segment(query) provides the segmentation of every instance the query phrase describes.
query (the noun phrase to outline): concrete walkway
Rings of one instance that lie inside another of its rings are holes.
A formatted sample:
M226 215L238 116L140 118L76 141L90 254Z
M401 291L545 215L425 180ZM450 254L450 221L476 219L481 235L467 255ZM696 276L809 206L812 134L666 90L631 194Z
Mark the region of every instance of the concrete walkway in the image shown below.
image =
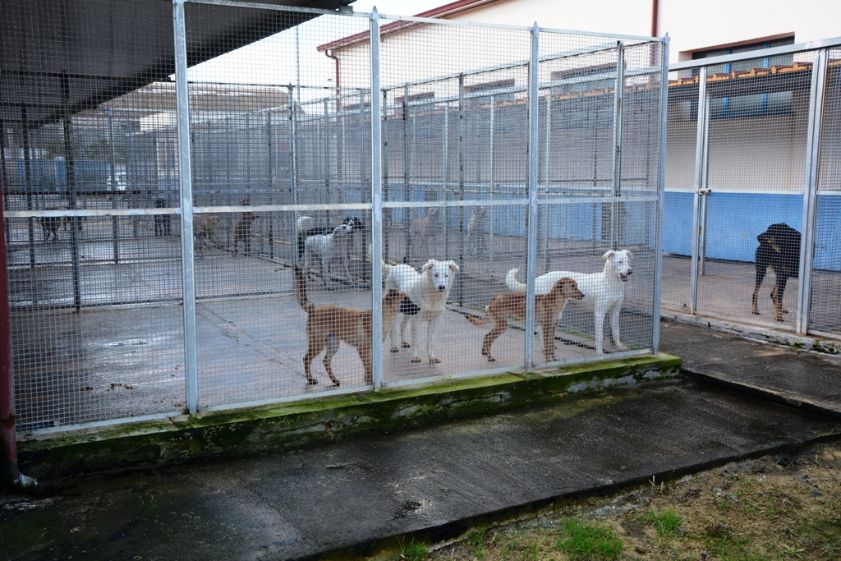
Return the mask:
M841 356L829 355L772 344L761 343L716 331L665 320L661 325L661 350L682 358L684 371L707 381L725 385L738 390L813 410L841 417Z
M48 487L35 497L2 496L0 502L0 559L33 560L71 559L232 560L317 558L329 553L356 554L409 534L422 541L452 535L480 521L530 510L556 499L681 474L738 458L841 435L841 419L736 393L691 378L576 398L547 407L494 415L422 429L259 457L80 478ZM774 391L799 390L799 395L828 404L838 396L838 383L828 391L839 371L836 363L818 356L741 341L704 329L665 324L663 332L664 350L683 355L693 372L707 369L721 379L736 383L738 376L751 372L750 384L761 385L764 371ZM782 376L791 372L808 382L785 388Z

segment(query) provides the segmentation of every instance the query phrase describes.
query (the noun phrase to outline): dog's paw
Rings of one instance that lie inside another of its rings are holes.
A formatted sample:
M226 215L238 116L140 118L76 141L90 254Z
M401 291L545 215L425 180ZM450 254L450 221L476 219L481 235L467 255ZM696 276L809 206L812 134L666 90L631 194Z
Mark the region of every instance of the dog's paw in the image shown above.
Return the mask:
M623 351L627 350L627 346L623 344L619 343L620 344L615 344L615 350L618 351Z
M331 386L332 387L340 387L341 384L339 380L335 380Z
M411 348L411 346L410 344L406 342L402 342L401 345L402 348Z
M421 359L419 357L415 357L410 360L411 363L421 363Z
M390 352L394 353L398 353L399 351L398 347L394 346L393 345L390 349Z
M319 382L315 379L307 379L307 385L310 386L317 385L318 383Z
M496 362L496 359L493 357L489 355L486 355L487 357L488 362Z
M441 362L442 361L438 358L434 357L430 357L429 361L431 365L432 364L437 364Z

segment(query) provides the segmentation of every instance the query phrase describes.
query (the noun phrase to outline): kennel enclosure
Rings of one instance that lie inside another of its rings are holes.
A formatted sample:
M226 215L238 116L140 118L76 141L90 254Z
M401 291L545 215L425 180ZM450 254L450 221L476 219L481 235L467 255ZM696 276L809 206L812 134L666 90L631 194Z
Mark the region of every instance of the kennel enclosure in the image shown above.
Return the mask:
M440 20L218 0L174 1L170 12L150 19L158 47L141 38L130 20L113 23L126 40L108 45L114 64L87 68L82 59L75 74L55 70L67 52L82 56L97 34L49 34L42 20L85 17L79 2L63 0L55 13L17 7L20 25L6 33L4 53L25 49L33 59L26 73L4 58L2 97L2 168L18 431L22 437L134 420L402 386L544 366L541 338L534 335L534 277L550 270L600 272L607 250L631 249L634 273L626 284L620 331L627 348L614 348L606 335L607 356L594 355L593 313L571 303L553 337L559 365L655 353L658 347L659 224L664 156L667 42L661 39L510 26L476 25ZM295 300L291 267L305 262L298 251L296 223L304 216L329 229L352 217L362 225L348 241L349 275L336 262L324 277L311 270L307 287L312 302L373 309L373 334L381 333L382 261L421 267L428 259L453 260L458 266L434 341L441 364L411 363L406 349L373 335L374 384L365 384L361 361L353 349L343 344L332 362L342 386L330 389L319 359L315 363L319 385L307 387L301 360L306 350L305 313ZM469 325L464 315L479 315L515 267L528 287L528 310L494 346L497 363L488 363L479 352L484 331ZM148 48L162 64L124 76L116 61Z

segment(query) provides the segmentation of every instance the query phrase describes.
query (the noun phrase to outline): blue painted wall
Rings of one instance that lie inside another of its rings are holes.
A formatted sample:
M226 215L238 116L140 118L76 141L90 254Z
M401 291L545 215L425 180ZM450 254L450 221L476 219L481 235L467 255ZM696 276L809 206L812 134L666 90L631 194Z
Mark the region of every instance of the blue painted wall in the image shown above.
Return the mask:
M756 236L765 230L770 224L784 222L801 232L803 196L795 194L764 194L714 193L709 196L706 253L709 258L753 262L757 243ZM820 195L817 202L817 231L815 249L815 268L819 269L841 271L841 197ZM663 233L664 249L666 253L688 256L691 252L693 194L685 192L666 192L664 200Z

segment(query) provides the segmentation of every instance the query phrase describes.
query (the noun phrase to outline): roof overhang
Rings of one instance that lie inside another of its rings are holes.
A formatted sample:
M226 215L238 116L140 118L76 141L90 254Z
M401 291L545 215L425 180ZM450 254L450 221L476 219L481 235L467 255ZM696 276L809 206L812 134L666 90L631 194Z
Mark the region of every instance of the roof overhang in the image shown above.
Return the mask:
M457 0L417 14L413 17L424 18L437 18L446 19L488 4L498 3L505 0ZM318 46L318 51L333 51L359 44L368 43L369 32L365 31L338 39ZM384 25L380 28L381 36L400 31L413 26L423 25L422 22L400 20Z
M0 122L10 125L36 126L58 120L64 115L84 111L153 82L165 80L174 72L173 3L166 0L12 0L3 2L0 20ZM228 5L187 3L186 8L188 64L192 66L296 25L318 14L297 12L277 12L236 6L237 0ZM338 10L354 0L261 0L267 4Z

